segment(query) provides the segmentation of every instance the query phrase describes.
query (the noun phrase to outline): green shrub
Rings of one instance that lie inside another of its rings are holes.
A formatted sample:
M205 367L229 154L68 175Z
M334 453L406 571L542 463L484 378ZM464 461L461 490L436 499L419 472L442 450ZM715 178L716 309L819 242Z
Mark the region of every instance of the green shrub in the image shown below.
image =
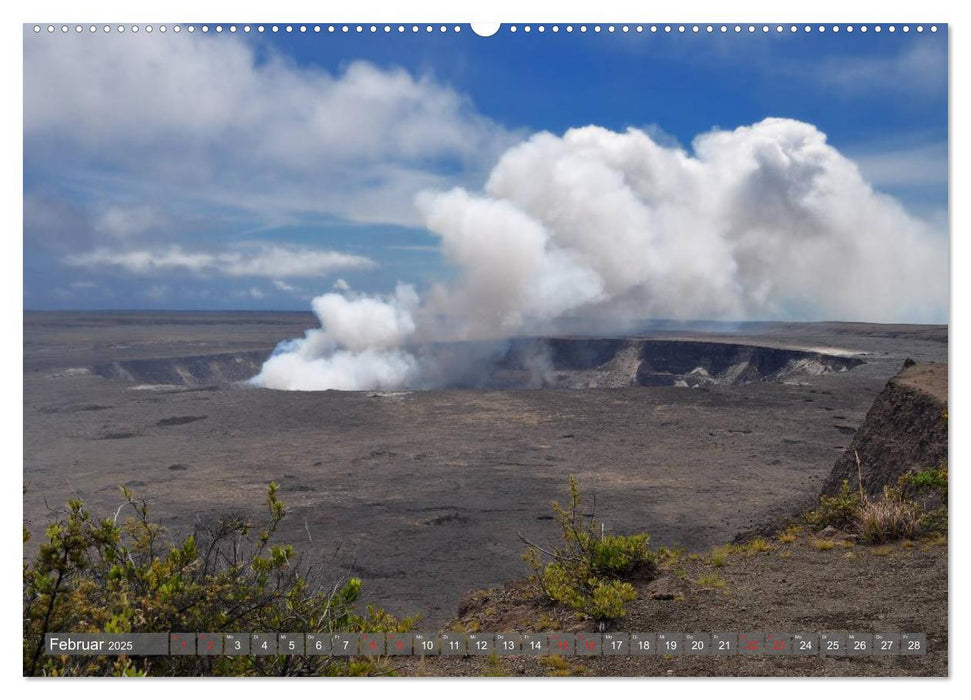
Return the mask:
M939 493L946 503L948 491L948 474L946 464L938 468L903 474L898 481L898 488L904 497L918 497L933 493Z
M594 586L585 610L594 620L611 620L626 617L626 603L635 600L637 596L636 591L630 583L617 580L601 580Z
M590 551L591 569L597 576L616 576L621 577L627 575L636 569L652 568L657 564L648 546L650 538L647 532L635 535L606 535L601 539L592 539L589 543Z
M834 496L821 495L819 506L805 515L808 525L817 530L821 530L828 526L840 529L845 529L853 525L863 498L859 492L851 490L848 480L843 480L840 492Z
M230 515L199 526L183 540L172 540L161 526L150 519L147 504L124 488L125 502L113 518L93 519L80 500L69 501L66 512L48 526L34 557L23 566L23 644L24 675L356 675L388 672L377 662L308 656L234 657L227 656L113 657L47 656L42 653L45 632L162 632L179 631L231 632L270 631L279 632L408 631L416 620L408 618L400 620L370 605L362 615L355 612L362 585L359 579L342 580L322 588L291 546L273 541L285 511L273 482L267 492L268 519L256 524L241 515ZM120 525L116 520L125 508L132 512ZM25 544L30 534L24 529Z
M561 530L561 543L548 550L526 541L527 549L523 557L534 573L533 578L545 596L551 601L564 604L598 621L618 619L626 616L626 603L637 598L634 586L622 579L636 573L646 578L652 577L657 570L658 556L649 547L649 535L645 533L633 535L603 535L599 532L593 515L584 518L581 514L582 498L575 478L570 476L570 506L565 508L553 502L554 516ZM543 554L551 561L544 561Z

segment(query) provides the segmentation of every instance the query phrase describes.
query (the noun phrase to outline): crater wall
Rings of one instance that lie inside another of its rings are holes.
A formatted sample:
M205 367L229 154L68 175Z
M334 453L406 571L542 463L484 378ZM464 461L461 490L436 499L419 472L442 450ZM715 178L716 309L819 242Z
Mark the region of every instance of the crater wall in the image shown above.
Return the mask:
M436 362L436 352L453 359L466 354L478 366L462 380L454 382L453 388L519 389L528 388L580 389L664 386L693 387L709 385L737 385L755 382L776 382L797 381L802 377L847 371L863 363L853 356L736 343L622 338L525 338L490 346L488 353L474 343L422 347L419 356L428 362ZM104 378L150 385L198 386L223 385L246 381L259 373L263 361L270 355L268 350L192 356L121 360L96 364L91 371Z

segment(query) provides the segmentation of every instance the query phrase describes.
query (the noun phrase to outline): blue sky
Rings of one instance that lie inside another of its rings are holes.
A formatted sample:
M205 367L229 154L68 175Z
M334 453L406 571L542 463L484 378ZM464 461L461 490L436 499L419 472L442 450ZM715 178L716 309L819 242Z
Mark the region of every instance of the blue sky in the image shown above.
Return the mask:
M659 142L691 151L694 137L716 129L729 130L775 116L813 123L836 149L856 162L870 183L945 235L947 200L947 32L881 32L714 34L502 31L491 38L476 37L466 26L461 33L301 33L87 36L25 33L24 306L28 309L307 309L310 298L332 289L339 279L364 292L389 291L400 280L421 288L454 275L437 250L437 238L426 231L412 203L417 192L460 186L479 191L500 155L535 132L596 125L616 131L641 128Z

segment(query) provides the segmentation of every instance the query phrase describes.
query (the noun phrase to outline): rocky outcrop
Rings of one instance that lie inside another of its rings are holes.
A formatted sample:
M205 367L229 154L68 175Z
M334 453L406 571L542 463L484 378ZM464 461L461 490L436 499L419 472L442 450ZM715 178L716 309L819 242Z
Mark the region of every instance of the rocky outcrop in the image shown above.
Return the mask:
M879 496L885 486L895 486L900 476L907 472L939 467L948 460L948 431L946 418L948 365L944 362L907 365L890 380L875 401L848 448L834 466L822 489L823 494L831 495L839 492L844 479L856 490L862 473L863 488L868 495ZM857 454L861 462L858 473Z

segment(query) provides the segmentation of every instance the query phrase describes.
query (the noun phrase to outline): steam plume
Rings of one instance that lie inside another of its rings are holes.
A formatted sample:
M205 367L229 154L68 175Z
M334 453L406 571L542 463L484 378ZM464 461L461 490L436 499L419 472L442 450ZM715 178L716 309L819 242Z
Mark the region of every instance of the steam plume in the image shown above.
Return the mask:
M592 126L567 131L562 137L543 132L506 151L492 171L481 195L461 189L420 194L416 203L426 227L440 238L442 254L461 271L455 284L431 287L421 299L412 287L400 285L390 297L329 292L312 304L322 326L279 346L254 383L280 389L379 389L432 386L450 381L430 343L443 340L499 340L550 326L563 317L607 319L621 326L639 319L928 321L947 317L947 237L906 212L896 200L872 190L854 163L826 143L825 135L808 123L774 118L732 131L713 131L695 138L692 153L657 143L636 128L620 133ZM468 372L452 353L447 364L459 372Z

